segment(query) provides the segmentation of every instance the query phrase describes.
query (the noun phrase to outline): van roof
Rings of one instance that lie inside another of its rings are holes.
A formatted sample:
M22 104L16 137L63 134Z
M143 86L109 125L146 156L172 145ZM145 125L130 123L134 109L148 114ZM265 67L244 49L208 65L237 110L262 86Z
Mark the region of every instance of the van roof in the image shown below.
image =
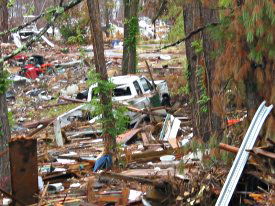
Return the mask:
M123 76L118 76L112 77L111 76L110 81L113 83L117 85L128 84L133 82L139 79L139 76L133 75L125 75Z

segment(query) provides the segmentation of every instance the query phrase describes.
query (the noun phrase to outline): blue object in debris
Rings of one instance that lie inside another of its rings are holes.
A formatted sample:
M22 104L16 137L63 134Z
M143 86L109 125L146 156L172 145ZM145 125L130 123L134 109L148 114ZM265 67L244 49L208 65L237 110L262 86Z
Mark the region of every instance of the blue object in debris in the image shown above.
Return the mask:
M105 155L96 160L94 167L93 172L96 172L101 169L107 169L111 167L112 165L112 156L110 155Z
M112 43L111 44L113 48L116 46L118 46L120 42L120 40L112 40Z

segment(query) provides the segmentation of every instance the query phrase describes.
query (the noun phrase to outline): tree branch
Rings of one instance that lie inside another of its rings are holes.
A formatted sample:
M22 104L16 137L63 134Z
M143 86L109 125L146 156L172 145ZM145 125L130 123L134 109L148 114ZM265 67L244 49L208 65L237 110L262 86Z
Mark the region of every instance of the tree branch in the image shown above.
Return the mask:
M156 15L152 20L153 25L157 19L161 16L167 7L167 2L168 4L167 0L162 0L161 5Z
M19 32L17 31L21 30L26 27L37 21L41 18L45 16L54 12L56 12L57 8L54 10L49 10L45 11L36 17L32 20L28 22L25 24L21 25L17 27L15 27L6 31L0 32L0 36L3 36L7 34ZM61 0L59 6L62 7L63 0ZM70 3L67 4L67 5L68 6ZM79 2L80 3L82 0Z
M204 26L200 27L195 30L191 32L185 37L184 38L177 41L171 44L166 45L163 47L157 50L156 51L158 52L164 49L175 46L189 39L194 35L202 31L207 28L208 28L212 26L216 26L220 24L219 22L213 22L215 23L211 23Z
M60 15L71 8L83 1L84 0L72 0L67 4L66 4L55 11L55 12L49 23L47 23L45 27L37 34L31 36L27 42L19 48L10 54L5 56L0 59L0 64L1 64L6 61L20 53L25 50L35 42L41 38L41 37L49 28Z
M35 22L45 15L46 14L51 13L49 12L45 12L41 14L37 16L37 17L30 21L25 24L21 25L17 27L12 28L12 29L6 31L0 32L0 36L3 36L10 33L14 33L20 30L21 30L26 27Z

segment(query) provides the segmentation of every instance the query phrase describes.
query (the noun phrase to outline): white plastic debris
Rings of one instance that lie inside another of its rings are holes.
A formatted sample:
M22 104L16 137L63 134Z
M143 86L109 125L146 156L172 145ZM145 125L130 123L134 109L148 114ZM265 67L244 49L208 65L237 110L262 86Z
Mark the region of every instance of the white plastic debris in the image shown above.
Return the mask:
M103 139L94 139L96 140L92 140L91 143L96 143L103 142Z
M78 93L79 91L79 87L75 84L73 84L69 86L65 89L67 90L61 90L62 95L69 96L71 96Z
M173 155L165 155L160 157L161 162L166 162L164 163L173 162L171 161L175 160L175 156Z
M22 42L21 42L19 34L15 33L12 34L13 40L15 44L18 48L22 46Z
M146 164L150 165L153 165L153 162L149 162Z
M40 93L38 96L39 99L41 100L48 101L52 99L52 96L48 95L45 95Z
M8 198L3 198L3 206L7 206L11 204L12 202L12 200Z
M160 59L163 60L171 60L171 56L169 55L160 55Z
M142 145L138 145L138 149L137 147L138 150L143 150L144 148L144 146Z
M203 153L200 151L196 151L198 152L193 152L186 155L182 157L182 160L186 163L190 163L198 161L201 161L203 156Z
M41 176L38 176L38 187L41 192L44 188L44 184L43 180Z
M65 159L57 159L57 162L60 163L65 164L72 163L76 163L76 161L75 160Z
M183 139L181 142L182 147L183 146L187 144L188 142L189 144L190 139Z
M143 193L140 191L134 190L130 190L129 196L128 199L130 202L134 202L140 200Z
M70 185L70 188L78 188L82 185L79 183L74 183Z

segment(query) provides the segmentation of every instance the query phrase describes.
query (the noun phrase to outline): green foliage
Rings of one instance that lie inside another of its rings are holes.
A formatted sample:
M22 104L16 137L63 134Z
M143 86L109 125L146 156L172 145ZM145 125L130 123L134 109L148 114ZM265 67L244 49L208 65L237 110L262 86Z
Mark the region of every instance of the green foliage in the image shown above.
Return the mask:
M232 0L219 0L219 6L227 8L232 5Z
M0 137L4 136L3 135L2 125L0 121Z
M8 112L8 116L9 126L12 127L15 125L15 120L14 120L12 112Z
M203 51L202 40L195 40L197 41L193 41L191 44L191 47L194 48L196 53L199 54Z
M182 39L184 36L184 25L182 7L182 1L168 1L168 5L167 14L162 18L166 21L168 21L172 22L172 26L167 36L167 41L170 42L174 42L178 40L178 39Z
M200 111L203 113L207 113L208 111L208 103L210 99L210 98L207 94L207 90L204 84L203 79L204 67L200 66L198 66L196 75L198 79L198 86L200 90L200 98L197 102L200 106Z
M4 94L7 90L9 87L11 83L11 81L7 78L9 77L9 73L5 70L3 72L3 70L1 71L2 68L0 68L0 94Z
M139 26L138 21L138 17L134 16L129 19L125 20L127 22L125 22L128 26L129 30L129 34L127 38L124 40L126 45L131 48L136 48L136 46L138 42Z
M35 8L34 4L25 4L26 10L27 8L27 13L24 14L24 16L28 16L33 14L35 10Z
M170 42L174 42L184 37L184 27L183 14L184 13L180 12L180 15L177 17L175 22L169 32L167 36L167 40Z
M71 44L82 44L86 43L85 32L78 27L76 28L76 32L75 36L69 36L68 39L68 43Z
M186 85L182 88L180 88L181 92L184 94L189 95L190 93L190 87L189 83L190 75L189 67L186 63L186 66L185 64L183 68L184 72L183 70L185 81L186 79Z
M112 82L103 80L100 77L98 73L91 69L88 74L88 85L92 85L96 84L97 85L93 90L93 95L91 103L93 110L91 111L93 116L98 116L100 117L98 121L98 122L103 124L111 122L115 126L111 128L102 128L103 134L109 133L113 138L122 133L126 130L129 123L129 117L125 114L127 111L126 107L122 106L117 106L116 109L112 109L112 101L110 104L104 105L100 103L99 98L98 100L99 95L112 95L112 92L115 87L115 86ZM111 110L113 113L106 116L104 118L103 115L106 110Z
M250 49L249 58L254 61L261 64L263 60L263 56L267 56L272 59L275 57L273 52L274 50L274 35L275 17L274 2L266 0L259 1L253 0L255 1L251 1L245 2L244 9L242 9L242 14L239 21L243 25L245 30L246 40Z
M179 164L178 169L179 174L184 174L185 164L183 161L184 160L180 160Z
M8 115L9 126L11 127L14 126L15 122L15 121L13 117L12 112L8 112L7 116ZM2 125L0 121L0 137L4 135L2 134L4 134L2 130Z
M67 48L61 48L60 51L65 54L68 54L69 52L69 48L65 47Z
M87 43L86 38L87 40L87 28L88 20L84 18L80 17L79 17L77 22L72 21L72 20L71 16L67 13L63 13L59 19L58 18L57 25L59 26L61 35L62 37L67 43L72 44L83 44Z
M71 27L71 25L63 25L62 27L61 25L60 32L62 36L65 40L66 41L68 41L69 37L76 36L76 34L77 36L76 31L74 27Z
M16 1L17 0L9 0L7 4L7 7L10 8L11 8L15 5Z

